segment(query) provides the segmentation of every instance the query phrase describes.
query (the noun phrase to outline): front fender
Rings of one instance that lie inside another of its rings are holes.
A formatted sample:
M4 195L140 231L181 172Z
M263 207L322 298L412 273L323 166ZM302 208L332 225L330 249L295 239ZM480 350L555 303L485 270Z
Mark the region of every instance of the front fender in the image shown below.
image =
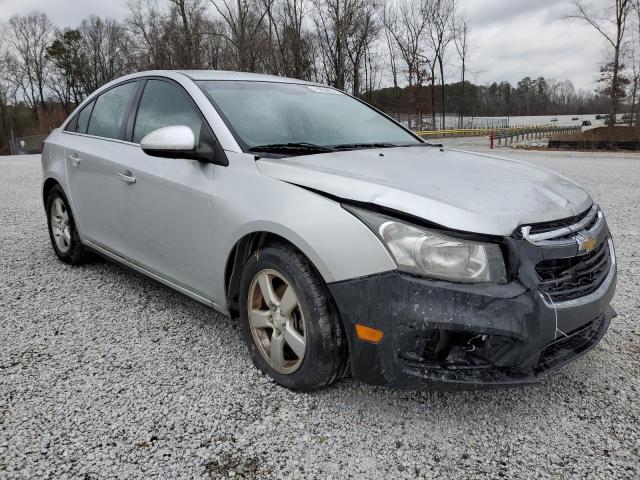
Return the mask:
M233 168L216 167L214 174L213 211L220 229L215 232L217 240L215 262L216 278L213 295L216 302L225 303L225 268L227 259L238 241L248 234L259 232L268 232L284 238L293 244L309 258L324 280L328 283L394 270L396 264L380 241L361 221L341 207L338 202L300 187L264 176L254 168ZM232 153L230 163L235 162Z

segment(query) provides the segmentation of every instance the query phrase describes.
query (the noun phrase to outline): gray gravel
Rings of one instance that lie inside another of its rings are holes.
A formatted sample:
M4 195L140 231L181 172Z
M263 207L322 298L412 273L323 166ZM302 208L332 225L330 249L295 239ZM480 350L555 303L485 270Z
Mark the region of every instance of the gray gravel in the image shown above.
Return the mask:
M452 393L417 393L390 391L347 380L316 395L295 394L277 387L252 367L237 325L209 309L142 276L101 260L79 268L70 268L57 261L49 244L39 190L40 168L38 157L0 158L0 479L11 478L279 478L412 478L421 477L470 478L637 478L640 474L640 327L637 320L640 314L640 156L627 154L548 154L503 150L506 154L556 169L585 184L604 208L615 237L619 263L619 287L613 304L619 314L599 347L540 386L504 391ZM450 143L483 150L484 144L464 139Z

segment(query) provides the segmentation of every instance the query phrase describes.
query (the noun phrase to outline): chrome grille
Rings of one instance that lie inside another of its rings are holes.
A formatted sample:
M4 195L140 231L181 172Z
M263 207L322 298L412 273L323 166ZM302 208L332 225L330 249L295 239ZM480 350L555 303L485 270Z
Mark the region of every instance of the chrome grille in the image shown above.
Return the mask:
M553 221L535 224L531 224L529 231L530 235L535 235L550 232L575 225L581 222L588 217L595 220L595 216L593 214L594 206L590 207L590 208L578 215L571 217Z
M574 217L576 223L569 223L574 219L569 219L541 224L533 225L522 227L521 232L524 239L538 246L556 246L579 245L585 238L597 236L605 225L604 217L598 206L594 204L588 212L578 217Z
M606 231L606 223L599 207L594 204L587 212L572 218L541 224L536 224L522 227L521 232L522 238L536 246L553 252L555 247L564 253L568 250L575 252L574 256L559 258L552 254L543 255L544 259L535 265L539 290L546 302L556 305L569 305L572 301L592 296L612 273L615 260L612 243Z
M597 290L606 277L611 267L611 258L608 243L606 240L589 253L568 258L544 260L536 265L535 269L540 281L539 289L554 302L561 302L578 298L585 296Z

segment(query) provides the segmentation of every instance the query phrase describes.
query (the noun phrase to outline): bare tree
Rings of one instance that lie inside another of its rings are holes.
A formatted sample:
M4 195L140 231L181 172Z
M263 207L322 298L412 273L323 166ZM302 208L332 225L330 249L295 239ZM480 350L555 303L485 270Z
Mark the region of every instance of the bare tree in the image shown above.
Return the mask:
M224 34L226 26L224 21L216 18L205 17L202 21L203 23L202 29L203 33L197 37L201 40L202 46L202 63L204 68L219 69L226 69L231 68L233 52L230 52L229 43Z
M392 37L403 61L406 66L406 72L409 87L413 94L412 102L416 105L420 103L417 97L420 93L422 83L425 77L423 69L424 64L429 62L425 50L424 38L430 27L430 18L428 12L428 1L417 3L410 0L402 0L393 8L384 9L384 26L388 36ZM434 115L433 98L434 86L432 82L432 116ZM418 117L421 125L422 113L418 107ZM408 126L411 127L411 117L409 116ZM429 66L432 70L433 62Z
M382 78L382 69L377 55L373 53L371 49L367 49L363 58L364 68L364 80L367 96L368 103L373 103L373 91L379 88Z
M403 0L397 3L396 9L385 9L384 24L388 34L393 38L407 69L407 80L410 87L417 82L425 58L423 36L428 31L430 19L424 2L420 3L409 0Z
M399 92L398 76L397 61L397 48L394 35L391 30L393 27L393 22L389 20L389 8L386 4L383 9L383 29L385 42L389 56L388 55L391 71L394 90L394 97L396 106L398 102Z
M86 95L112 80L124 74L129 70L126 55L127 46L126 41L126 31L123 26L113 19L108 18L104 20L96 16L92 16L82 22L79 29L83 39L82 52L86 63L83 75L83 83Z
M79 30L66 29L62 32L58 32L55 39L47 49L47 55L52 65L50 79L48 86L54 97L60 103L67 114L71 112L73 106L81 101L84 97L82 83L82 78L85 67L85 62L82 53L82 36Z
M631 64L631 90L629 99L630 101L630 114L628 123L630 127L633 126L635 120L637 126L637 114L636 101L638 94L638 88L640 84L640 60L639 56L640 52L638 48L638 33L637 31L632 35L631 46L628 55L628 59ZM634 9L637 13L636 7L640 4L640 0L634 3ZM636 27L636 28L640 29L640 21Z
M195 54L191 29L188 0L167 0L172 4L180 18L181 22L181 46L180 53L181 57L180 62L183 66L183 68L193 68L195 63L194 60L194 54Z
M630 104L630 115L628 123L631 128L635 121L637 126L637 111L636 102L638 94L638 88L640 81L640 67L638 64L638 59L636 55L635 48L635 44L631 55L632 69L631 87Z
M379 6L378 0L322 0L316 4L316 14L314 18L316 29L316 39L322 73L326 82L345 91L349 85L352 92L357 96L360 92L364 56L377 37L380 28L378 16Z
M8 134L9 130L13 127L13 115L10 115L10 111L9 107L11 103L16 103L17 86L10 80L11 59L8 52L0 47L0 147L2 146L1 143Z
M636 100L638 95L638 89L640 86L640 0L634 0L632 7L635 14L635 31L632 40L632 47L630 56L632 63L632 84L631 107L629 127L635 123L636 127L640 126L639 112L636 104Z
M235 68L241 71L257 71L259 51L255 46L261 44L258 40L266 13L265 9L259 7L258 2L250 0L210 0L216 10L227 25L229 33L220 33L228 40L235 50L236 56Z
M127 25L129 33L128 44L126 51L128 62L134 65L136 69L156 69L171 68L167 44L165 40L165 18L156 0L130 0L128 6L130 14L127 20Z
M575 95L575 88L571 81L566 80L561 82L560 82L558 86L561 104L565 105L569 105L572 101L572 99Z
M273 57L267 66L267 70L271 73L297 78L310 80L313 74L312 40L310 34L305 28L305 20L309 14L309 0L262 0L268 21L264 23L265 35L270 41Z
M317 3L315 22L319 49L321 53L324 75L328 83L343 91L347 87L348 69L347 37L354 14L354 8L356 0L323 0Z
M602 91L610 97L610 112L609 127L614 128L620 99L624 96L626 83L621 75L622 66L622 48L628 14L632 6L632 0L613 0L612 8L599 12L594 11L581 0L571 0L576 10L576 14L570 17L579 19L589 24L603 37L613 50L611 57L601 69L602 81L606 84Z
M461 93L459 119L458 128L463 128L463 124L465 112L465 83L466 65L469 47L468 42L469 30L470 30L468 20L463 16L455 16L453 22L453 26L452 26L454 42L459 59L461 63Z
M446 129L445 121L446 101L444 69L446 51L454 36L452 28L452 22L455 12L455 4L454 0L433 0L429 2L429 14L431 18L431 27L429 31L432 46L439 69L441 88L441 119L440 128Z
M211 52L207 51L208 42L205 37L219 33L219 29L212 28L203 0L168 0L168 12L162 17L163 39L169 50L169 61L173 68L199 69L208 63L207 55Z
M375 0L363 0L357 3L354 13L353 24L347 37L347 51L351 65L352 74L351 78L352 84L352 93L356 96L360 94L361 80L360 82L363 58L370 49L379 34L380 28L378 16L378 10L379 6Z
M38 119L38 103L46 112L45 92L49 65L46 50L53 38L54 27L46 15L40 12L33 12L25 16L14 16L9 21L9 42L12 46L16 54L17 66L20 70L19 75L13 75L16 80L20 79L19 85L27 102L31 105L35 118Z
M233 44L229 41L230 31L225 20L219 14L216 19L210 15L203 0L167 0L162 5L156 0L131 0L128 4L130 13L126 22L128 33L122 36L122 44L126 45L125 50L128 68L140 69L219 68L237 68L237 52Z

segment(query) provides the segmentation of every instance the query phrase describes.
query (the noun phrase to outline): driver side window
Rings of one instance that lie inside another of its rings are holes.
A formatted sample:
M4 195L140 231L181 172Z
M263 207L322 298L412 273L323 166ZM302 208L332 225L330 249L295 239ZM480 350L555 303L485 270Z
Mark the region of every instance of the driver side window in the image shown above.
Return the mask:
M200 133L202 126L202 119L200 114L193 106L183 91L178 87L168 82L154 79L147 81L140 102L133 130L133 143L139 143L143 137L152 131L166 126L183 125L191 128L197 141L200 137Z

